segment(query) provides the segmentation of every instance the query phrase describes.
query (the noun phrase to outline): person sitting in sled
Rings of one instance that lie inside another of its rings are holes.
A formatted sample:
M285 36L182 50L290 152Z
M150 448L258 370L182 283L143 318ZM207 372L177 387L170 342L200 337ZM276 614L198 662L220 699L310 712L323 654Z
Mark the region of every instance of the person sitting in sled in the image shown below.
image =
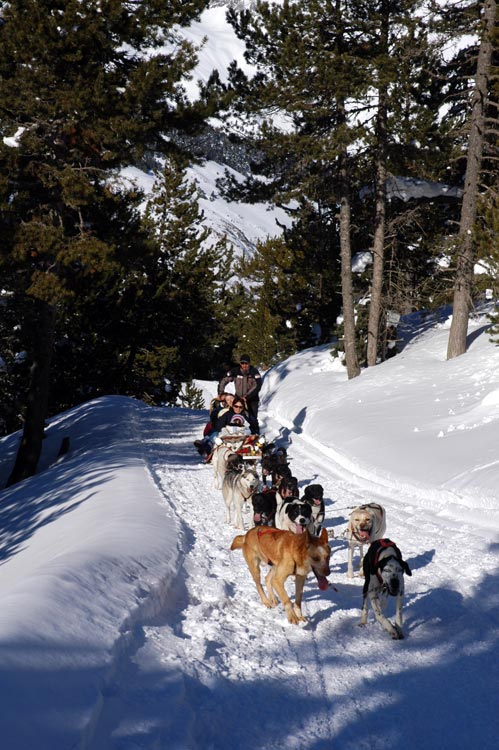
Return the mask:
M251 365L249 355L242 355L239 359L239 366L230 369L224 377L219 381L218 392L221 393L225 390L229 383L234 383L236 395L244 400L247 407L248 413L251 417L251 428L253 434L259 434L258 414L259 400L259 394L262 384L262 378L260 373L256 367Z
M209 410L210 416L209 420L205 426L203 432L203 438L209 437L211 435L216 432L214 425L217 419L229 410L235 397L234 394L227 390L211 400ZM195 440L194 445L200 454L202 455L206 453L205 449L207 444L202 440Z
M242 421L243 426L247 429L248 433L256 434L254 432L255 422L246 405L245 400L237 396L233 400L232 406L225 412L220 415L215 421L214 427L219 435L222 432L224 428L233 425L238 421ZM234 420L234 417L239 417L239 420Z
M245 410L245 405L242 399L235 397L231 407L215 420L212 432L201 440L194 443L198 451L204 458L207 463L210 460L216 438L221 435L228 435L238 433L242 434L251 432L251 422L248 414Z

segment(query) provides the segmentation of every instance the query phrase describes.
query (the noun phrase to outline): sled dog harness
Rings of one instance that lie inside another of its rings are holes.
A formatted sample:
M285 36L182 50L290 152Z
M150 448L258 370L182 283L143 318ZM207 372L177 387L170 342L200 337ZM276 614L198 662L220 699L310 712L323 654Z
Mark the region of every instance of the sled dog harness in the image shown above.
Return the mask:
M283 529L277 529L273 527L265 526L259 526L257 532L257 536L259 537L265 534L270 533L283 533L286 531Z

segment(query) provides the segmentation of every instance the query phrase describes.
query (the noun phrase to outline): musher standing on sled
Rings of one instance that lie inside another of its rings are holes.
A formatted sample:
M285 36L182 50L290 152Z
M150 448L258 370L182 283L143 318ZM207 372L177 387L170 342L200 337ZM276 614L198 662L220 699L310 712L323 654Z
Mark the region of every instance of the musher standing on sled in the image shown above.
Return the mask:
M262 380L261 375L257 368L250 364L250 359L248 355L241 355L239 362L239 366L232 368L220 381L218 387L218 394L222 393L229 382L233 382L237 396L245 400L251 420L252 426L251 430L252 434L259 434L258 414L259 400L259 394L262 384Z

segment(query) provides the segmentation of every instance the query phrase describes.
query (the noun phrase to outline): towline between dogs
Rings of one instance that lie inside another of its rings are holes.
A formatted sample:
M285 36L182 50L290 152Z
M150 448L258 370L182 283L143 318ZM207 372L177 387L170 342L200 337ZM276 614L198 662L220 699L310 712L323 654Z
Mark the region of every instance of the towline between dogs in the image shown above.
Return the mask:
M401 504L399 487L381 487L353 475L294 432L286 431L291 468L301 486L321 482L326 505L325 528L333 532L329 590L320 592L313 574L306 579L303 595L303 611L309 621L298 626L289 624L282 605L269 610L262 605L244 560L229 550L236 531L225 522L225 509L221 491L215 488L212 467L201 464L191 448L203 425L203 415L191 418L188 427L179 419L163 439L164 449L148 452L151 475L162 501L179 521L178 562L162 585L164 606L153 621L142 623L136 636L136 648L128 660L123 659L106 696L103 717L94 740L85 750L134 750L141 748L168 750L280 750L354 750L384 747L396 750L421 748L420 713L413 708L421 699L428 712L432 691L421 697L413 676L422 672L430 682L445 667L434 662L436 644L443 649L463 638L463 613L456 604L453 619L441 620L450 593L444 582L459 563L459 547L463 548L463 565L472 557L464 542L469 546L469 528L443 537L440 522L418 503L418 497L405 494ZM371 616L365 629L358 627L362 604L362 578L347 578L347 544L341 537L349 516L345 509L370 500L384 504L387 514L387 534L398 543L415 574L407 585L405 619L406 641L392 641ZM136 715L143 727L159 726L154 744L142 744L139 732L133 741L121 742L116 730ZM467 623L478 639L488 628L486 611L476 611ZM285 432L280 424L262 415L265 434L271 437ZM455 680L459 683L460 663L456 662ZM161 733L168 715L168 730Z

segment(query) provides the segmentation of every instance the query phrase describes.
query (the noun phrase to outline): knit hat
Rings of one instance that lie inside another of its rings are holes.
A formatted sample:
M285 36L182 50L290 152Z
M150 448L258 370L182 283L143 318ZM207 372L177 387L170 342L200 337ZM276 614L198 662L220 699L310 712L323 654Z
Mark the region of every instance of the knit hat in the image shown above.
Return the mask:
M231 419L230 424L233 425L239 425L244 426L244 418L240 415L234 415Z

